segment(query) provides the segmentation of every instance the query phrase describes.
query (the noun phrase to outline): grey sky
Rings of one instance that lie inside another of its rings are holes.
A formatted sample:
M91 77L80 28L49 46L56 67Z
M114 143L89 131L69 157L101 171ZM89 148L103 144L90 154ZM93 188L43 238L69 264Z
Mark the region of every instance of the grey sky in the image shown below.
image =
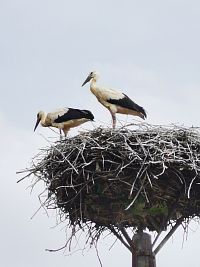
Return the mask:
M68 257L61 253L49 254L44 248L57 248L63 245L65 238L64 232L57 228L49 228L55 225L55 217L48 218L43 211L30 220L39 205L36 193L42 191L42 184L31 197L27 188L29 181L17 185L15 171L27 167L31 157L37 153L39 148L49 144L41 135L57 138L49 129L40 129L34 134L33 130L37 111L41 110L50 111L63 106L91 109L95 116L95 123L85 125L81 128L92 128L100 124L111 126L110 114L99 104L86 86L82 88L81 84L91 70L98 70L101 74L101 84L121 89L139 104L145 107L148 113L148 123L163 124L175 123L199 126L200 77L199 73L200 61L200 2L196 0L141 1L123 0L125 1L89 0L80 1L54 0L0 0L0 119L1 129L0 136L1 158L1 207L0 237L1 265L5 267L18 266L77 266L96 266L98 263L95 251L87 252L83 258L80 252ZM162 267L178 265L185 267L189 265L199 267L198 254L200 231L196 230L194 234L191 230L182 250L182 234L180 230L157 257L157 266ZM100 253L104 266L130 266L130 255L119 243L110 252L106 251L113 240L108 240L100 246ZM118 124L133 121L133 117L118 116ZM72 130L71 136L77 132ZM198 228L194 224L193 229Z

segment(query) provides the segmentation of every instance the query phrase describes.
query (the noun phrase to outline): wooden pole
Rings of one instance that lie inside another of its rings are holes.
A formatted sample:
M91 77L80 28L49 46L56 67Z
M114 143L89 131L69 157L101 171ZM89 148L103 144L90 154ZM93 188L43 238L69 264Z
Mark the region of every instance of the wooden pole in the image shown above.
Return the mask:
M132 243L133 241L132 250L132 267L156 267L156 263L154 253L153 255L152 249L151 236L148 234L141 231L139 232L133 236L133 238Z

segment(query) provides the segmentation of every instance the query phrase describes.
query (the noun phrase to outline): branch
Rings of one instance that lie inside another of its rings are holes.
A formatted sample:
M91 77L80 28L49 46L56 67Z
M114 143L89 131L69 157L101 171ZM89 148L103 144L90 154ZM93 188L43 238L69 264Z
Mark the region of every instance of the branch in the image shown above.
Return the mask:
M127 241L124 241L124 240L120 234L113 228L115 227L110 226L106 227L119 239L126 248L128 248L129 251L131 251L131 247L125 242Z
M127 233L124 227L119 227L119 228L122 233L122 234L130 246L131 247L133 248L133 243L130 237Z
M176 223L172 228L170 231L160 243L154 251L153 253L156 255L165 244L173 234L176 230L181 224L183 222L184 218L183 219L182 217L178 219Z

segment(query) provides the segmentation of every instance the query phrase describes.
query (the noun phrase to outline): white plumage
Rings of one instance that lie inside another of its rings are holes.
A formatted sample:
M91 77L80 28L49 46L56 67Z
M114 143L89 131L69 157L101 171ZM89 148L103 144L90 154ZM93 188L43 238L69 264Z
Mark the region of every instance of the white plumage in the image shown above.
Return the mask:
M95 95L99 102L109 110L112 116L113 126L114 129L116 125L116 113L127 114L128 116L128 114L141 117L143 119L145 119L147 115L143 107L142 107L138 105L134 102L126 95L120 91L118 90L113 90L115 89L99 86L97 85L97 81L99 77L98 73L96 71L92 71L88 76L82 85L83 87L87 82L91 81L90 84L90 88L91 92Z
M70 129L71 128L76 127L88 121L92 121L94 118L93 114L88 110L83 110L71 108L60 108L53 112L47 113L47 114L43 111L41 111L37 113L37 119L34 130L35 131L39 123L44 127L54 127L59 129L63 131L65 137Z

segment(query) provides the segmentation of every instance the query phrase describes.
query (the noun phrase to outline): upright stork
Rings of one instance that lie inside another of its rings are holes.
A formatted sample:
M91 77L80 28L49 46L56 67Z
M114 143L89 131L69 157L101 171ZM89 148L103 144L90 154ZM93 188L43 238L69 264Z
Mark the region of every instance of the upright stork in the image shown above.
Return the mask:
M116 113L127 114L137 116L143 119L147 117L146 113L143 107L140 106L134 102L125 94L119 91L115 90L111 88L102 87L97 85L97 81L99 77L98 73L96 71L92 71L88 76L82 85L83 87L87 82L91 81L90 84L90 88L91 92L95 95L98 101L110 111L112 117L113 127L114 129L116 125Z
M71 128L76 127L88 121L93 121L94 117L92 113L88 110L83 110L71 108L62 108L60 109L59 109L54 112L47 113L47 114L43 111L39 111L37 114L37 120L35 125L34 130L35 131L39 123L44 127L55 127L59 129L61 134L61 129L66 137L67 134L70 129Z

